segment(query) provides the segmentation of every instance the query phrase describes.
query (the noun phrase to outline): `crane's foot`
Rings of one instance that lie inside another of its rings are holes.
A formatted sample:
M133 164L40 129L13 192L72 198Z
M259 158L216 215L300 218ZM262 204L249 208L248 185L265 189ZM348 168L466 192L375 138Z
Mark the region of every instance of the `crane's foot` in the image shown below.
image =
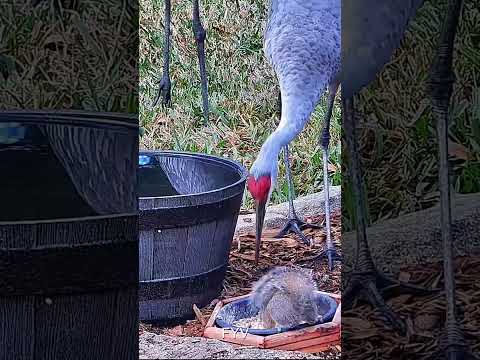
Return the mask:
M156 96L154 101L152 105L152 108L157 107L161 98L161 103L163 107L167 107L171 105L171 83L170 78L166 73L162 78L159 84L159 88Z
M334 267L334 261L342 261L342 256L338 254L338 251L334 248L331 249L327 247L325 250L321 251L316 258L327 258L328 262L329 271L332 271Z
M283 228L275 237L278 238L282 238L291 233L292 233L298 236L302 242L309 246L312 245L312 239L307 238L302 231L307 228L317 229L321 229L322 227L318 225L306 223L295 217L292 218L290 218Z
M391 293L421 295L428 295L439 291L442 289L428 289L402 282L385 276L379 273L375 270L371 271L363 272L356 270L351 276L350 280L342 294L342 300L346 309L351 308L355 299L360 295L362 299L369 303L378 310L380 314L393 328L396 331L402 335L406 335L406 326L399 316L394 313L386 303L384 299L387 293Z
M462 360L479 360L479 358L471 353L467 348L467 346L464 335L462 331L456 322L446 325L445 331L443 332L439 342L439 349L429 357L432 359Z

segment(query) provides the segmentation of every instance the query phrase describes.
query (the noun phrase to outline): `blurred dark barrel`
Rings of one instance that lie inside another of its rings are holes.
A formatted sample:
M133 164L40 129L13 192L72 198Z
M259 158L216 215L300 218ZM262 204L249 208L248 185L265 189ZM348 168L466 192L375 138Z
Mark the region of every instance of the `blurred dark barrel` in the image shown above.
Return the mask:
M138 168L138 127L136 118L114 114L75 112L0 112L0 231L0 359L52 360L95 359L138 359L138 202L136 198L136 172Z
M236 162L223 158L202 154L154 151L152 152L140 152L140 165L138 173L139 201L140 218L139 223L140 284L139 295L140 320L161 323L177 323L194 317L193 303L200 307L207 305L220 294L228 263L230 248L243 196L247 174L246 169Z

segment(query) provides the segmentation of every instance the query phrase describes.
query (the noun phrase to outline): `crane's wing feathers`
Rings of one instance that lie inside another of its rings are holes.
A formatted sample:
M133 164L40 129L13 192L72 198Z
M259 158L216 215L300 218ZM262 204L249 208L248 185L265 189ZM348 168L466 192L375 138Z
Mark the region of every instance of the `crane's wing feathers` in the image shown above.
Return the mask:
M340 66L340 25L341 5L340 0L290 0L286 1L270 0L269 16L264 35L264 48L266 56L277 76L282 90L298 98L299 94L303 94L305 99L310 96L309 101L316 102L324 91L329 83L338 73Z

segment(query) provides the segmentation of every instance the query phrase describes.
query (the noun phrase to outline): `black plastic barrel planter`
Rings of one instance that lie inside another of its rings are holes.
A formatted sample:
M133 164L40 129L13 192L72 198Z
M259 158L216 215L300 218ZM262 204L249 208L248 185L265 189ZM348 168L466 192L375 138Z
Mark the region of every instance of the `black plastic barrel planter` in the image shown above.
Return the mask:
M220 294L228 262L229 252L243 196L247 174L246 168L235 162L224 158L201 154L160 151L140 152L139 184L140 278L139 303L141 320L160 322L179 322L194 316L193 305L204 306Z
M119 115L76 112L0 112L0 359L52 360L57 359L138 359L138 203L136 195L136 172L138 168L138 126L135 118Z

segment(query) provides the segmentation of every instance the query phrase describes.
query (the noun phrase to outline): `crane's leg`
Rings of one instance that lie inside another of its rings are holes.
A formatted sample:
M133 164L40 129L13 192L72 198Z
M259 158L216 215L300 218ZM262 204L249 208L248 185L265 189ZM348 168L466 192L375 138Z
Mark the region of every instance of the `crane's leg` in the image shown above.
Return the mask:
M201 85L203 108L203 112L205 123L209 122L208 121L209 112L208 93L207 76L205 58L205 46L206 32L201 23L200 18L199 4L199 0L193 0L193 31L195 36L197 48L197 52L199 61L199 65L201 81Z
M289 206L288 215L288 221L282 229L276 236L277 238L281 238L286 236L287 234L292 233L296 234L301 240L303 242L308 245L311 245L312 240L307 238L302 232L302 230L309 227L312 228L321 228L320 226L313 224L306 223L299 219L295 211L293 200L295 199L295 195L294 186L292 178L290 165L289 158L289 150L287 145L283 149L288 189ZM280 119L281 113L281 95L280 91L278 95L277 106L277 114Z
M160 99L162 100L162 106L169 106L171 103L171 83L169 73L170 48L171 26L171 0L165 0L165 40L163 52L163 73L162 78L159 84L159 88L155 99L153 102L152 107L156 107Z
M443 267L446 302L446 316L445 331L440 342L440 353L435 355L435 358L441 357L451 360L476 358L467 352L465 339L456 316L454 265L452 235L450 189L448 153L448 111L455 78L452 68L453 46L462 5L462 0L450 0L448 10L440 38L438 53L431 69L431 74L429 82L429 90L432 102L434 116L436 121L439 157L439 180L441 215L441 233L443 241L444 263Z
M353 271L347 284L345 289L342 293L342 298L346 308L351 307L355 298L361 294L372 306L376 308L397 331L404 335L406 329L405 324L397 317L385 302L380 289L387 290L393 290L393 287L406 293L427 294L437 290L428 290L401 282L387 277L377 271L372 259L367 239L364 196L362 189L362 178L359 155L353 111L353 99L343 99L343 105L344 127L347 144L347 148L349 160L350 176L353 182L357 242L356 253L356 258Z
M287 234L292 233L296 234L301 240L303 242L308 245L312 245L312 240L308 238L303 234L302 230L309 227L312 228L321 228L320 226L313 224L306 223L298 218L298 215L296 214L293 201L295 197L295 194L293 182L291 174L288 145L283 148L285 166L286 168L286 174L288 186L289 207L288 216L288 220L286 224L280 232L276 236L277 238L281 238L286 236Z
M330 139L330 123L335 99L339 84L337 81L329 85L327 111L324 122L324 126L320 142L322 147L323 155L323 170L325 214L326 236L326 250L319 255L322 256L326 256L328 260L329 271L333 271L333 260L341 260L341 257L339 256L331 238L330 206L329 187L328 164L329 155L329 151L328 151Z

